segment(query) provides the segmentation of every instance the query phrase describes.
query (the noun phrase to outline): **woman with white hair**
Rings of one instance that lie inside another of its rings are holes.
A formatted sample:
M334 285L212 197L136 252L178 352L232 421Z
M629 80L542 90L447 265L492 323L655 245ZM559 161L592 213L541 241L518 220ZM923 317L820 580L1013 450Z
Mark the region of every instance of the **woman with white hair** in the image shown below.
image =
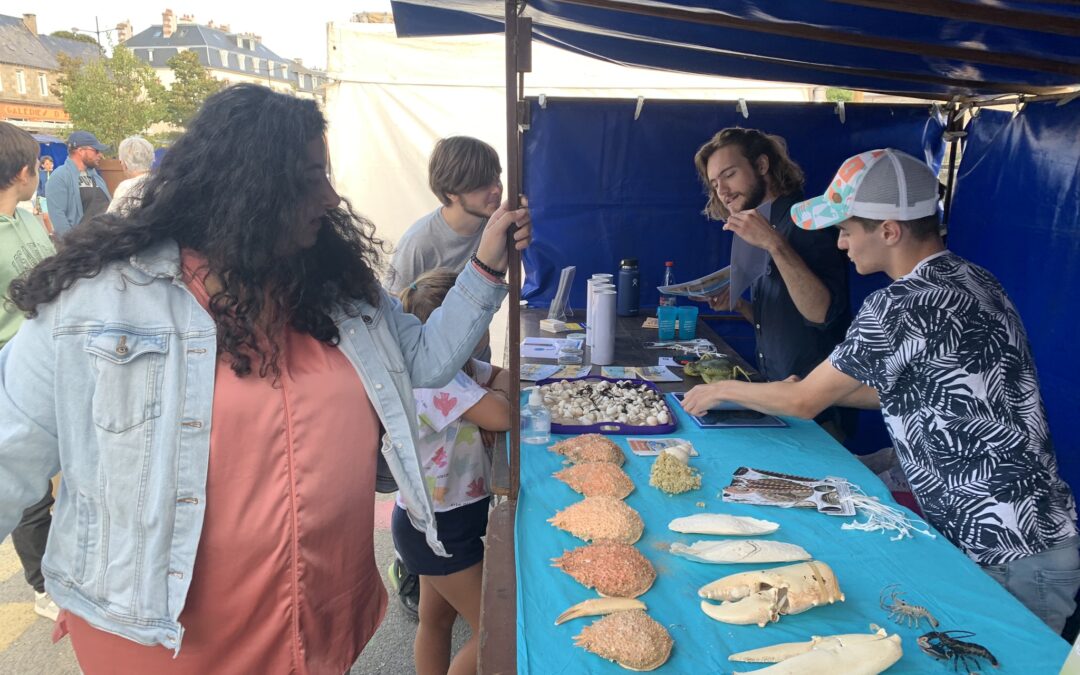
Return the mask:
M119 144L118 155L124 170L126 179L119 184L113 194L113 198L106 212L126 214L133 210L141 198L144 183L151 168L154 158L154 148L150 142L139 136L132 136L125 139Z

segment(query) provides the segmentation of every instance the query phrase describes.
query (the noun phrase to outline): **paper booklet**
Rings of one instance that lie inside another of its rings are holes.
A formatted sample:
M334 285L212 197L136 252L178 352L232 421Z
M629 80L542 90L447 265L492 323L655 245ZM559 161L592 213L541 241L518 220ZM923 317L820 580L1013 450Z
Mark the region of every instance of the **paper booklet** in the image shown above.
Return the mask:
M703 277L687 282L665 286L659 286L658 289L661 294L688 297L701 297L714 295L729 284L731 268L729 266Z
M830 515L855 516L855 509L845 480L829 477L818 479L797 476L739 466L733 475L731 484L722 490L722 501L748 504L811 508Z

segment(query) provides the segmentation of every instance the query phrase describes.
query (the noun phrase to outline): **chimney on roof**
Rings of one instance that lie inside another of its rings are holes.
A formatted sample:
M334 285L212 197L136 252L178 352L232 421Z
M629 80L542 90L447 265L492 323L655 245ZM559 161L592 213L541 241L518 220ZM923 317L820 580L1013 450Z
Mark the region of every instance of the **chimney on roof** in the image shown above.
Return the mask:
M303 59L298 57L293 59L293 62L297 65L302 67L303 65Z
M189 23L195 23L195 18L193 14L185 14L180 17L180 22Z
M117 37L119 43L127 42L133 35L133 27L129 19L116 25Z
M214 29L218 28L217 27L212 19L208 21L207 26L209 28Z
M219 24L218 29L225 33L229 33L231 32L229 24Z
M25 26L33 33L36 38L38 34L36 16L35 14L25 14L25 12L22 16L22 20Z
M171 9L166 9L162 16L162 36L165 38L170 38L175 32L177 27L177 23L175 15Z

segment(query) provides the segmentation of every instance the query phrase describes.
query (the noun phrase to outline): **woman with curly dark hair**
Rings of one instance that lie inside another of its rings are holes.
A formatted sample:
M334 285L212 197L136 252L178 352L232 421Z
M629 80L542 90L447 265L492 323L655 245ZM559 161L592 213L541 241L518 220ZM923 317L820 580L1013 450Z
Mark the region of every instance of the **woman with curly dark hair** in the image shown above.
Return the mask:
M148 181L140 204L126 216L104 215L70 232L59 252L10 286L9 296L29 319L0 354L0 534L7 535L26 506L39 499L41 478L64 472L44 567L47 587L62 611L59 630L68 631L83 672L287 672L340 674L348 670L386 612L386 595L373 560L374 469L380 444L414 526L443 554L416 450L412 388L444 386L466 362L505 294L506 237L524 249L531 229L527 212L501 209L491 218L473 259L437 311L423 325L377 285L380 246L371 224L343 204L329 181L324 119L314 102L240 84L212 96Z

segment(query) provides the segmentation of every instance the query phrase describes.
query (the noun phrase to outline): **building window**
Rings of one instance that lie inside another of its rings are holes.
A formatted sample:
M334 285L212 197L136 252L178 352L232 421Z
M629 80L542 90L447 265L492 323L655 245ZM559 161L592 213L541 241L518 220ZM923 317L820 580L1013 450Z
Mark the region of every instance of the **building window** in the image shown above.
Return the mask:
M148 49L147 52L147 60L149 63L153 63L153 55L154 53L152 49Z
M26 83L24 71L20 70L16 70L16 76L17 90L19 94L26 94Z
M222 49L219 50L221 62L222 66L228 68L229 58L228 60L229 52L226 50Z
M252 70L257 73L259 72L260 68L260 59L256 57L252 57L252 64L253 62Z
M238 57L239 65L239 69L242 71L246 71L247 67L247 55L239 55Z
M40 93L41 97L45 97L49 96L47 77L46 73L38 73L38 81Z

